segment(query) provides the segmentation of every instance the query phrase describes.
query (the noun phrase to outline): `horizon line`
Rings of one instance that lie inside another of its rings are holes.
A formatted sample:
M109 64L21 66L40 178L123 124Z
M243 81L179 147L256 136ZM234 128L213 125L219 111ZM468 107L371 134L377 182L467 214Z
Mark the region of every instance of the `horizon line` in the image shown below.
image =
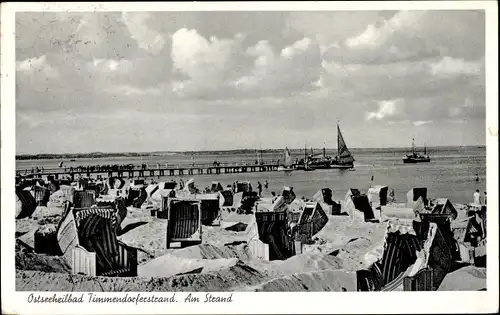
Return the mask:
M77 152L71 153L67 152L63 153L23 153L14 155L17 157L27 156L48 155L71 155L94 154L140 154L163 153L184 153L207 152L222 152L245 151L260 151L281 150L284 148L265 148L261 149L249 148L242 148L240 149L215 149L193 150L167 151L169 150L161 151L156 150L146 151L131 151L109 152L96 151L84 152ZM427 146L427 148L448 148L471 147L486 147L486 144L482 145L449 145ZM349 149L354 150L363 149L367 150L374 149L406 149L412 147L404 146L397 147L352 147ZM287 148L290 150L302 150L305 148ZM324 148L327 150L335 150L338 148ZM315 149L322 150L323 148L312 148ZM311 149L309 147L307 150Z

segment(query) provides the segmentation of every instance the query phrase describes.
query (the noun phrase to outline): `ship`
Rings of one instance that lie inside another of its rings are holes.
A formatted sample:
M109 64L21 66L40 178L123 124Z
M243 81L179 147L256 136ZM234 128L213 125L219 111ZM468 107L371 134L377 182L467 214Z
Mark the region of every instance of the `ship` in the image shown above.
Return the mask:
M278 171L282 171L289 172L293 171L294 168L293 168L291 155L289 150L286 146L285 148L284 155L284 164L279 166L278 169Z
M403 158L403 163L415 163L430 162L430 158L428 154L427 153L426 146L424 143L424 154L422 155L416 153L415 148L414 139L412 139L412 153L410 154L406 154Z
M326 155L326 150L324 146L323 149L323 153L318 154L314 154L312 147L311 150L311 155L308 156L308 166L313 169L327 169L331 168L332 157Z
M304 150L304 158L301 159L297 161L293 165L293 169L298 170L311 171L315 169L310 167L309 158L311 156L308 156L307 151L307 145L305 145ZM312 152L312 147L311 150Z
M343 169L350 169L354 168L354 162L355 160L353 156L347 146L344 139L339 126L337 123L337 155L332 159L330 168Z

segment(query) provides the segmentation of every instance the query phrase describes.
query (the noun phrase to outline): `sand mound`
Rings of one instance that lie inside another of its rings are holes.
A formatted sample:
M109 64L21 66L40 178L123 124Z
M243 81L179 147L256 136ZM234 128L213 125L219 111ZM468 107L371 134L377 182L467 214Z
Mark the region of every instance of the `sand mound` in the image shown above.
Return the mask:
M127 218L122 223L122 229L125 233L118 236L118 239L129 246L134 247L139 249L139 255L138 259L139 263L143 263L155 257L158 257L165 253L166 249L166 238L167 220L165 220L154 218L150 218L146 220L129 218L127 214Z
M319 253L306 253L294 256L282 261L278 260L273 261L253 260L246 262L248 265L257 270L268 273L272 277L282 277L305 272L325 270L334 270L342 268L342 261L336 257Z
M22 219L16 219L16 236L19 236L29 232L37 229L39 225L37 221L31 218L24 218Z
M38 206L35 210L31 216L33 219L37 220L41 220L46 219L49 217L58 217L60 218L63 212L64 208L62 207L53 206L49 207L42 206Z
M328 215L329 220L323 229L312 238L316 243L309 245L304 245L303 252L316 252L328 254L344 249L345 253L350 253L343 258L348 260L343 264L347 269L352 270L358 268L350 268L351 261L364 261L364 255L374 248L379 247L384 244L385 232L387 227L386 223L369 223L357 221L347 216L334 216Z
M168 254L156 258L139 267L138 272L138 277L169 277L181 274L190 273L204 273L218 271L229 268L236 265L238 261L236 258L226 259L187 259Z
M182 249L178 249L170 251L169 254L179 257L191 259L224 259L237 258L244 261L250 259L250 257L247 245L245 243L237 245L221 246L216 246L209 244L204 244L187 247Z
M15 266L16 270L25 270L40 271L54 273L70 273L70 267L66 263L61 257L33 253L23 252L16 252L15 257Z
M364 237L360 237L349 241L349 242L340 248L329 254L334 256L341 260L345 270L353 271L367 268L374 262L367 258L367 254L371 253L372 249L378 247L378 244L383 244L384 239L379 239L377 243L374 239L368 239Z
M472 266L466 266L454 271L449 273L445 276L438 289L438 291L476 291L486 289L487 285L486 280L486 268L480 268Z
M219 292L224 291L234 291L234 288L249 286L253 286L263 282L269 280L266 276L251 268L243 264L239 263L234 266L220 271L208 273L183 275L167 278L128 278L106 277L90 277L86 276L57 273L48 273L37 271L24 271L16 270L16 290L21 291L60 291L67 292L76 291L87 292L91 291L102 292L161 292L184 291L196 291L200 292L213 291Z
M221 220L225 222L232 222L236 223L240 222L249 224L250 223L255 220L254 215L248 214L238 214L234 212L222 211L221 214Z
M242 291L267 292L305 292L332 291L357 291L356 276L355 272L347 272L343 270L324 270L326 271L307 272L275 279L269 281L252 287L242 288Z
M65 193L61 190L57 190L57 191L51 194L49 198L48 205L50 204L51 206L56 207L63 207L66 200L67 199Z
M237 242L247 242L249 238L247 231L249 228L244 231L239 232L226 230L225 227L239 223L237 222L229 225L227 221L219 226L202 226L202 233L203 243L210 244L217 246L223 246L226 244Z

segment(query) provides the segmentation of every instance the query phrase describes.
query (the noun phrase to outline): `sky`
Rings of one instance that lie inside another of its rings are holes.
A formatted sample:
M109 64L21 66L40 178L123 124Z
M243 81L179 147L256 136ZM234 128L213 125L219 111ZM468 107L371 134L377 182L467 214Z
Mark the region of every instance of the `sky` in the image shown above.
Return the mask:
M300 148L306 146L336 148L336 125L338 121L348 147L356 148L409 147L414 137L417 145L431 146L485 145L485 11L314 11L292 12L180 12L152 12L16 13L16 154L54 153L176 151L257 148Z

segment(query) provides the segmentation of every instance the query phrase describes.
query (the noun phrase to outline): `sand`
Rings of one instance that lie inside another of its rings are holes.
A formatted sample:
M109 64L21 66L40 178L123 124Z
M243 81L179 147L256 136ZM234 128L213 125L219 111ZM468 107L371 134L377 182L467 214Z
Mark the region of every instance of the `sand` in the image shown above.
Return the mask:
M150 261L138 267L138 276L147 278L158 277L169 277L181 274L192 273L204 273L220 271L235 266L238 262L237 258L223 259L187 259L168 254L166 254Z
M24 271L16 270L16 290L23 291L68 291L72 292L77 291L90 292L94 291L101 292L140 292L211 291L219 292L224 291L232 291L236 288L256 285L268 280L270 278L243 264L238 264L223 270L209 273L181 275L183 276L148 278L135 277L131 278L107 277L92 277L59 273L49 273L37 271Z
M280 277L252 287L242 288L242 291L267 292L310 292L337 291L341 292L352 291L356 291L356 273L348 272L341 270L325 270L323 271L319 271L305 272L289 276Z
M31 253L23 246L16 245L16 289L23 291L144 291L152 292L167 291L356 291L356 270L365 269L373 262L373 252L383 247L387 223L367 223L344 216L328 216L328 221L324 228L313 236L313 244L303 246L303 253L282 261L266 261L253 259L247 246L254 217L227 210L222 211L220 225L202 227L202 244L179 249L166 249L166 236L167 220L151 217L150 211L129 207L127 215L121 224L122 230L117 238L126 244L138 248L138 277L129 278L91 277L70 274L70 268L58 257ZM57 223L60 218L61 207L38 207L32 217L16 220L16 234L28 236L41 227ZM440 290L449 290L463 286L461 282L468 282L467 286L472 290L480 289L485 281L482 268L466 267L449 274L441 285ZM462 207L455 205L460 214L464 212ZM227 229L238 224L242 229Z
M486 289L487 285L486 280L486 268L480 268L472 266L466 266L459 269L449 273L445 276L438 289L438 291L476 291Z

